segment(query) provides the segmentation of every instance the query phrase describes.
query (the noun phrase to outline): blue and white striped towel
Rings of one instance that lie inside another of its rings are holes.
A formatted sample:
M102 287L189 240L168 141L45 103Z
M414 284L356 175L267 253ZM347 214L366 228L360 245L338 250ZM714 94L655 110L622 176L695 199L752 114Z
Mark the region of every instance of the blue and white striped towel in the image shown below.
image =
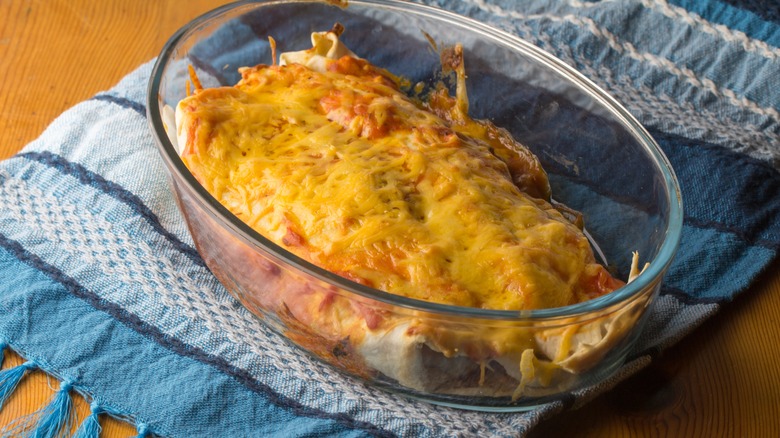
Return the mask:
M626 365L609 381L523 414L495 414L457 411L391 395L344 377L295 350L262 327L218 285L198 255L168 188L165 172L145 120L145 94L151 64L143 65L112 89L68 110L18 155L0 164L0 344L25 356L27 364L0 373L0 405L29 369L39 368L62 380L62 388L47 412L40 413L38 429L53 428L68 410L69 391L80 391L92 401L93 416L81 425L83 436L95 435L95 416L104 412L129 419L144 434L179 436L296 436L300 435L381 436L521 435L562 409L579 406L649 364L657 352L675 343L744 289L775 259L780 243L780 17L778 5L758 7L748 0L634 0L630 1L528 0L520 8L511 0L427 1L514 33L563 59L613 94L646 125L670 159L678 175L687 209L680 251L665 280L662 294L644 334Z

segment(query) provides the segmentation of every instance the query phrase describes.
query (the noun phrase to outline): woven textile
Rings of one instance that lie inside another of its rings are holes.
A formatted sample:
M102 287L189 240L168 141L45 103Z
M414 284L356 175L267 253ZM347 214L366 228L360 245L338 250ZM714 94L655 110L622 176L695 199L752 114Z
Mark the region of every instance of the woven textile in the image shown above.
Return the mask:
M16 351L29 361L24 370L0 375L0 386L8 387L28 369L39 368L62 380L64 388L80 392L92 400L93 411L125 417L145 433L173 436L297 436L301 435L392 436L523 435L543 419L586 402L649 364L658 352L675 343L749 286L777 255L780 239L780 16L776 7L760 7L750 1L638 0L625 1L531 0L519 4L510 0L423 1L468 16L523 38L562 59L618 98L648 129L670 159L680 181L686 211L681 245L646 329L626 364L609 380L527 413L493 414L455 410L395 396L346 377L294 349L257 322L212 276L195 250L166 180L165 169L147 125L145 102L151 62L140 67L111 89L64 112L39 138L0 167L0 346Z

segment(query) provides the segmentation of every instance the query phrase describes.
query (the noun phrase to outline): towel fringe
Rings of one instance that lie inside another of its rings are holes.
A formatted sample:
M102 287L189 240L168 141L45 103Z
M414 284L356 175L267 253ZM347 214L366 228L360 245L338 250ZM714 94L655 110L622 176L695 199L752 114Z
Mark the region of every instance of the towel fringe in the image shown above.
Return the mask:
M6 401L15 390L22 378L26 375L27 371L37 367L36 363L32 361L29 361L12 368L0 370L0 408L1 410Z
M49 405L40 412L37 424L32 432L31 436L38 438L54 438L69 435L74 420L73 403L70 393L73 385L72 381L64 381L60 384L60 388L55 394Z
M102 429L99 423L99 415L106 411L94 400L90 405L91 410L90 414L82 423L72 438L98 438Z
M50 403L42 409L33 413L20 417L8 424L0 431L2 436L45 438L56 438L69 435L74 415L72 407L72 401L69 393L72 386L71 382L67 381L60 384L60 388L54 395ZM17 367L18 368L30 364L32 360Z
M69 436L76 418L71 391L76 383L73 379L66 379L60 382L60 386L47 406L35 412L16 419L0 429L0 436L28 437L41 438L55 438ZM90 413L79 426L72 437L77 438L98 438L102 429L99 420L100 414L106 414L128 422L132 424L135 420L125 413L119 411L92 397L90 405ZM6 369L0 369L0 409L15 390L28 371L39 369L51 376L37 360L29 360L19 365ZM154 436L154 434L146 423L136 420L137 437L142 438ZM0 338L0 366L2 365L5 353L10 347L9 343ZM89 394L84 397L90 399Z
M138 433L135 438L145 438L152 435L151 434L149 428L145 423L140 422L136 425Z

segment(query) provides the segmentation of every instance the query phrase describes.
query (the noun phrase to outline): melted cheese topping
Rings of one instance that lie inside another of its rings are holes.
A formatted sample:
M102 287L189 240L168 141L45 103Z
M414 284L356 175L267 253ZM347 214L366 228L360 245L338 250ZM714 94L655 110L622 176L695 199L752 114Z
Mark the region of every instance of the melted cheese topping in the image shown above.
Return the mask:
M396 294L432 302L492 309L516 310L558 307L593 298L621 286L596 262L583 232L548 202L549 186L536 158L504 132L487 122L474 121L458 112L458 101L441 90L425 103L415 100L400 91L398 79L349 53L314 69L301 63L244 68L237 86L201 90L181 102L177 110L182 158L199 182L235 215L262 234L304 259L356 282Z

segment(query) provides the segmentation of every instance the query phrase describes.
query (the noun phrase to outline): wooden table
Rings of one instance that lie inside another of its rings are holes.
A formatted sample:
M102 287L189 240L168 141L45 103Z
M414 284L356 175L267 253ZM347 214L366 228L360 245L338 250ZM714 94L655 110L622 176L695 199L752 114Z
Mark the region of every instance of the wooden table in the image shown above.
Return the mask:
M677 345L669 350L649 368L581 409L559 415L541 425L533 436L780 436L780 377L777 348L780 343L780 262L776 262L747 292ZM120 78L157 54L169 36L193 17L227 2L223 0L158 1L106 0L0 0L0 158L11 156L39 135L56 116L73 105L113 86ZM53 393L44 374L37 372L25 379L0 413L0 426L47 403ZM126 423L101 417L105 437L133 436L135 430ZM6 368L22 362L20 357L7 352L3 364ZM88 405L80 398L76 403L78 416L83 419L88 413Z

